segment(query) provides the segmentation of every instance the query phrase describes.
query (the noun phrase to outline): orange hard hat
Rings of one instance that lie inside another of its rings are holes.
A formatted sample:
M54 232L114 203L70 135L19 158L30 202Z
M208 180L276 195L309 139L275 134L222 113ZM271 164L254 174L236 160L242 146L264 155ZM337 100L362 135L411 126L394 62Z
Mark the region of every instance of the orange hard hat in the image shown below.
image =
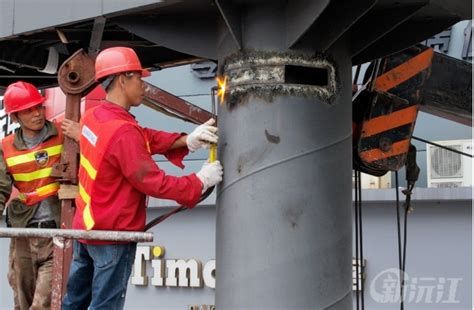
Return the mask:
M111 47L113 48L108 48L99 53L96 59L95 66L95 77L96 81L99 81L105 77L119 73L135 71L141 72L142 77L150 76L150 72L142 67L137 55L133 49L126 47Z
M21 81L19 81L9 85L6 90L3 99L6 113L13 113L31 108L38 105L42 104L46 98L41 95L36 87L29 83Z

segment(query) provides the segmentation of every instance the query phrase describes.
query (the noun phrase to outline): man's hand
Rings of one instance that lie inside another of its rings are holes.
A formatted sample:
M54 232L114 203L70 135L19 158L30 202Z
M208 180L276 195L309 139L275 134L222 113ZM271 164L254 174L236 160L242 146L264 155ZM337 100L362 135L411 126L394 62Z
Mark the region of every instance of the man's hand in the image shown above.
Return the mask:
M213 119L209 119L208 121L201 125L196 128L192 133L187 136L186 141L187 146L190 151L193 152L201 148L209 148L211 143L218 143L218 138L217 134L218 127L212 126L216 121Z
M68 119L64 119L62 122L61 127L64 135L76 141L77 142L79 142L80 134L80 127L79 123L73 121Z
M203 193L209 188L213 186L214 186L222 181L223 169L222 165L221 165L220 161L215 161L210 163L206 161L200 171L196 174L203 184L203 186L202 193Z

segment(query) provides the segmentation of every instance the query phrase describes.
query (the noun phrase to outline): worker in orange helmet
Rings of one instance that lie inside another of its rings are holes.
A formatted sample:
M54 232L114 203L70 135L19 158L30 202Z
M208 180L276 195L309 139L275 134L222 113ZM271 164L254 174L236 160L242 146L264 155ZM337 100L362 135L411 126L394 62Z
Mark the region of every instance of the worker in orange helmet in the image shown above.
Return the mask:
M37 88L31 84L19 81L8 86L3 97L6 112L14 122L20 123L20 127L12 134L3 139L1 145L0 168L0 217L2 215L14 185L19 192L18 197L11 200L7 207L7 226L18 228L54 228L59 227L60 215L60 203L57 196L59 184L51 175L53 165L59 162L63 146L63 131L68 131L68 136L77 140L79 135L79 127L77 123L71 122L62 129L60 123L53 123L46 120L43 103L45 99L39 92ZM46 309L50 307L53 258L53 246L52 239L30 238L12 238L10 248L8 280L14 292L15 309Z
M129 113L130 108L140 105L144 97L145 85L142 78L150 75L149 71L143 69L137 55L132 49L124 47L113 47L102 51L95 60L96 81L101 82L107 93L105 100L99 105L86 111L81 120L79 184L79 194L76 200L76 211L73 223L73 229L96 230L144 231L146 217L146 195L175 201L189 208L194 207L202 194L209 188L221 182L223 170L219 161L205 163L199 172L180 177L166 175L156 164L151 156L155 154L162 154L175 165L183 167L182 161L185 155L200 148L205 148L218 141L217 128L213 126L213 119L197 127L191 134L169 133L140 127L133 115ZM79 240L74 242L74 252L65 296L62 305L64 309L123 309L127 285L136 251L136 242L123 243Z

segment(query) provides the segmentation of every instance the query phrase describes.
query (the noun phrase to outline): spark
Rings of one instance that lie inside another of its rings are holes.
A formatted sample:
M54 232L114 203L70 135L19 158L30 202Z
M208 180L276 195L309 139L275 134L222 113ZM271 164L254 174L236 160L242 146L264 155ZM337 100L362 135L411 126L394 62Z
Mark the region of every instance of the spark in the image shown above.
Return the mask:
M224 103L226 88L227 80L227 76L222 77L217 77L218 90L217 94L220 101L220 105Z

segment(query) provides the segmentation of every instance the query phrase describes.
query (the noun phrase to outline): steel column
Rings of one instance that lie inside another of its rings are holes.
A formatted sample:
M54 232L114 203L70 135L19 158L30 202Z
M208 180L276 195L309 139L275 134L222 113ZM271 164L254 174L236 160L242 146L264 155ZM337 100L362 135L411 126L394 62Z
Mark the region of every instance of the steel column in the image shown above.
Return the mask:
M351 226L351 66L349 48L342 42L334 46L324 55L314 57L315 51L287 52L280 33L284 33L284 8L266 2L265 6L256 6L242 13L243 31L242 36L243 52L232 50L235 45L224 23L220 29L219 61L222 73L229 78L225 104L219 107L219 127L220 137L218 154L224 166L224 182L218 189L217 200L216 261L217 265L216 294L217 309L352 309ZM335 77L328 71L328 86L308 86L316 78L310 74L305 84L298 82L312 65L324 64L326 60L333 66ZM290 65L302 70L302 76L288 77ZM333 77L336 85L330 85Z
M97 85L94 79L95 72L94 67L94 62L83 50L79 50L63 63L58 74L58 81L62 90L66 95L66 99L65 118L79 123L80 116L81 98ZM66 239L62 245L55 244L54 251L54 259L53 268L55 272L52 281L52 309L60 309L63 296L65 294L70 264L72 257L72 241ZM64 142L64 150L61 156L61 162L54 167L53 171L53 175L59 177L62 184L77 184L77 175L79 160L79 144L66 136ZM75 202L71 199L66 199L61 201L61 228L66 229L71 228L75 210Z

